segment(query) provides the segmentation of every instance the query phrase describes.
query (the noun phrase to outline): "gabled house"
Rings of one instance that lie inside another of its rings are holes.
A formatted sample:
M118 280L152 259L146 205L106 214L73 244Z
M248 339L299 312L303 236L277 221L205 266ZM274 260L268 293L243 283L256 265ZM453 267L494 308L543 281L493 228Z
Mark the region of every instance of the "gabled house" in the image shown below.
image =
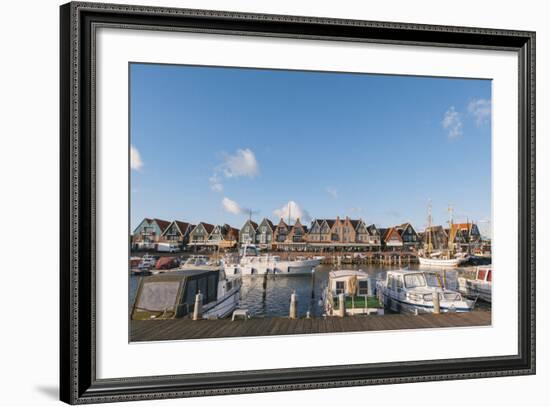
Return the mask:
M151 219L146 217L135 229L132 235L131 242L131 247L134 249L156 249L156 246L159 241L162 234L171 222L155 218Z
M275 228L272 222L268 218L264 218L257 228L255 238L255 242L260 248L264 248L271 249L274 236Z
M222 248L228 248L233 247L237 244L239 233L238 229L234 228L227 224L222 225L216 225L210 234L208 238L208 244Z
M274 242L280 244L284 243L287 239L288 233L289 235L290 230L289 226L285 223L283 219L281 218L278 224L275 228L274 235Z
M313 243L324 243L328 244L331 239L331 228L335 221L334 219L314 219L311 224L308 235L308 242Z
M470 222L465 223L461 223L453 224L449 232L450 233L449 240L451 243L455 245L454 249L458 250L459 249L466 251L470 245L477 244L481 242L481 235L479 229L476 224Z
M189 245L194 246L204 246L208 244L208 240L215 227L214 225L203 222L201 222L190 232L189 239Z
M365 223L362 219L358 219L360 220L352 220L351 222L354 227L355 231L355 239L356 243L365 244L372 244L371 237L366 224Z
M381 245L381 233L379 229L374 225L376 224L372 224L366 227L369 233L371 241L371 244L375 247L380 247Z
M348 216L341 220L338 216L331 227L331 241L333 242L346 244L349 243L356 243L356 231L355 229L359 221L351 220Z
M343 222L339 219L341 218L337 217L331 227L330 234L330 238L331 242L337 242L335 243L341 242L343 231Z
M160 242L173 243L177 244L180 248L184 248L189 242L189 235L195 226L187 222L177 221L179 220L175 220L169 224L162 233L160 238Z
M420 243L420 239L418 234L414 228L410 223L405 223L395 227L398 231L400 235L403 242L403 246L407 248L417 248Z
M241 244L248 243L254 243L255 241L256 231L258 227L258 224L249 219L245 223L240 230L239 235L239 241Z
M297 218L294 225L291 228L288 234L286 239L286 243L307 243L307 238L308 230L306 226L302 225L299 218Z
M356 242L356 231L357 221L351 220L347 215L342 222L342 226L341 231L342 232L340 241L343 243L352 243Z
M389 250L394 250L399 249L403 247L403 241L399 232L396 227L391 227L386 229L383 237L382 242L383 247Z

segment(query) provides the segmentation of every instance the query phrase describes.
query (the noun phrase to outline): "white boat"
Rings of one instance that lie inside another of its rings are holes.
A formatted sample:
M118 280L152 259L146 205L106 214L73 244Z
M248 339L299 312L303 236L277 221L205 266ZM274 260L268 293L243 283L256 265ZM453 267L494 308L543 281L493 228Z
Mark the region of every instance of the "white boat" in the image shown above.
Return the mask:
M328 316L362 315L369 314L383 314L383 309L380 303L374 294L374 289L375 279L369 277L368 273L360 270L338 270L329 272L329 276L328 285L322 293L325 312ZM341 300L345 305L344 310L340 306Z
M240 291L242 283L240 277L228 278L222 267L212 267L208 269L188 270L172 273L162 274L141 278L132 312L132 320L169 319L193 316L198 293L202 294L202 319L227 317L237 308L240 298Z
M450 258L448 259L436 257L424 257L420 255L418 257L419 263L421 266L436 267L457 267L466 260L459 258Z
M140 263L138 265L138 269L142 269L148 270L154 267L159 257L148 254L145 254L141 259Z
M475 300L470 300L463 298L459 292L444 288L437 273L423 271L403 270L387 271L385 280L377 282L377 292L379 300L386 308L396 312L417 313L430 313L434 312L434 296L438 295L440 312L468 312L472 310L475 304Z
M237 261L233 261L229 259L224 260L225 271L227 275L254 275L277 274L293 275L310 274L314 271L315 267L320 264L322 257L309 258L303 258L296 260L281 260L280 256L268 254L260 255L258 249L255 245L245 244L241 249Z
M487 302L491 302L492 298L492 265L486 266L478 266L476 269L476 273L475 278L471 279L464 277L459 277L458 280L459 291L467 296L478 298Z
M209 260L208 256L202 255L192 255L176 269L176 271L181 270L193 270L202 269L206 270L211 268L217 265Z
M454 249L454 245L452 237L450 233L448 235L447 247L434 251L432 235L432 215L431 200L428 206L428 220L425 233L426 237L425 248L417 254L420 266L429 267L441 267L448 268L457 267L461 264L469 260L469 255L466 253L456 253ZM449 223L450 230L453 229L452 207L449 207L450 216Z

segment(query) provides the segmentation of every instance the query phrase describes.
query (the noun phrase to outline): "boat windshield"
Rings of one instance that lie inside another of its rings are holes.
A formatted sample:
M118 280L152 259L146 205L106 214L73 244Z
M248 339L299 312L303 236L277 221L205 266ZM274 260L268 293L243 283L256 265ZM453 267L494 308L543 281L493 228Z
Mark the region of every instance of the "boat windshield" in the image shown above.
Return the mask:
M404 277L405 287L408 288L413 288L417 287L426 286L426 280L424 275L420 273L415 273L413 274L405 274Z
M428 286L433 287L440 287L440 285L438 277L435 273L426 273L425 275L426 281Z

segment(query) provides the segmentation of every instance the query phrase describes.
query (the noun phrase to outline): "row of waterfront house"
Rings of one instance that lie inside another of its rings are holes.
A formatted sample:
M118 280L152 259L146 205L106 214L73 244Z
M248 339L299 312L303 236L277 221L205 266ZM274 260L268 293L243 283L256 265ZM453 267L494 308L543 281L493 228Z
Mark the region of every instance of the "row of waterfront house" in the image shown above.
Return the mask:
M367 224L361 219L337 218L333 219L315 219L307 227L298 218L292 225L281 219L277 226L265 217L259 224L248 219L239 230L227 224L215 225L204 222L193 224L176 220L171 222L154 218L145 218L132 233L131 240L132 250L153 250L163 243L174 245L178 250L209 249L213 250L234 248L240 244L251 243L267 250L322 251L326 249L337 250L370 251L391 250L417 250L425 243L427 234L430 233L430 242L433 249L443 249L448 247L449 243L455 245L454 249L463 249L482 242L478 226L472 222L453 224L448 228L433 226L419 234L410 223L381 228L373 224Z

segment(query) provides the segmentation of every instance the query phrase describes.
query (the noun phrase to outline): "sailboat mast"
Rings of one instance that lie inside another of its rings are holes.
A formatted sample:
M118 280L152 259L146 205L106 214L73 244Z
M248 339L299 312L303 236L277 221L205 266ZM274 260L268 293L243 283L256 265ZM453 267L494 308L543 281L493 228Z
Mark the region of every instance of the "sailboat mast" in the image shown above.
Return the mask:
M432 225L432 204L430 199L428 205L427 227L427 240L428 238L427 251L429 253L431 253L432 249L432 235L431 237L432 229L431 231Z
M454 247L453 242L454 238L453 221L453 208L449 203L448 207L449 217L449 229L448 244L448 248L450 252L454 252Z

